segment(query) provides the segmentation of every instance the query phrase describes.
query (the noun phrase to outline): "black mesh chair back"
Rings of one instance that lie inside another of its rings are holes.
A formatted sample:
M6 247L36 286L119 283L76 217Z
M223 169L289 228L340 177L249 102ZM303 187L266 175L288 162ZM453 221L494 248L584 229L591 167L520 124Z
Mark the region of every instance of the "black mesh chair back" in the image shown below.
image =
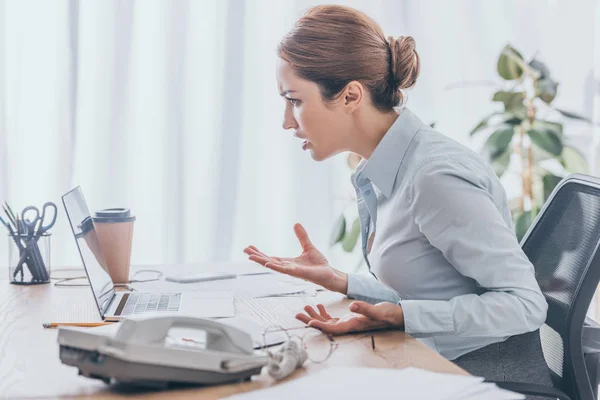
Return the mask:
M574 174L563 179L554 190L540 213L521 242L522 248L534 266L537 279L549 305L546 322L540 329L542 348L545 359L550 369L555 386L574 399L594 399L594 391L587 374L582 347L582 331L586 314L600 279L600 257L598 250L600 239L600 179L584 175Z

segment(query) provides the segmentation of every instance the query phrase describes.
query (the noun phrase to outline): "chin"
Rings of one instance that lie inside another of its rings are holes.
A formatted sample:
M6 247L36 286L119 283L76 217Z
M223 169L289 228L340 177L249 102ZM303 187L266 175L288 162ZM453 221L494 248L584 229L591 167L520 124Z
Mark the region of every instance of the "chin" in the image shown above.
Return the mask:
M317 150L313 148L311 150L310 148L310 153L313 160L318 162L323 161L333 156L333 154L322 153Z

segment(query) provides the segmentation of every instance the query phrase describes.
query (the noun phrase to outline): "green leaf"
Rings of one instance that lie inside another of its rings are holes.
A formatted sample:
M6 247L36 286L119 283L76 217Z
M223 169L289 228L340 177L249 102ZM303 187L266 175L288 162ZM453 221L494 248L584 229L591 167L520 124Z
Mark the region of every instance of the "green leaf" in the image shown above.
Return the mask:
M572 112L556 108L556 112L557 111L562 115L568 118L579 120L592 124L591 120L585 117Z
M519 107L521 105L522 105L525 99L525 93L521 92L498 91L494 95L492 100L495 101L504 103L505 109L508 112Z
M544 161L551 159L555 159L557 157L556 156L542 149L537 146L532 146L533 164L536 165Z
M497 67L498 72L501 77L507 80L513 80L522 77L523 71L518 62L515 61L515 57L517 59L524 60L520 53L509 45L505 46L500 55L498 60Z
M519 241L521 241L528 229L531 224L533 219L531 211L526 211L518 215L517 214L515 225L515 233Z
M544 79L540 79L535 81L534 86L536 94L541 100L548 104L550 104L556 96L558 83L553 81L548 78Z
M493 113L484 118L483 120L479 122L477 126L471 131L469 135L472 136L479 131L487 127L488 127L488 123L491 118L496 115L501 114L498 112L493 112Z
M342 241L345 235L346 231L346 221L344 215L340 215L340 216L336 221L335 223L331 234L329 243L332 246L341 241Z
M561 154L561 162L567 172L572 173L580 173L589 174L589 169L588 164L584 156L575 149L571 147L565 146Z
M555 175L551 173L547 173L547 174L543 176L543 196L544 202L546 201L556 186L562 179L561 177L555 176Z
M510 148L507 148L504 152L494 158L493 159L490 164L496 175L500 177L504 174L507 169L510 162L510 158L511 154Z
M563 125L559 123L551 122L549 121L539 120L535 119L532 128L539 131L548 130L552 131L558 136L562 138L563 134Z
M503 125L491 134L485 142L482 150L482 154L487 157L488 161L492 161L498 157L504 152L505 152L511 142L512 138L514 134L514 127L510 125Z
M355 246L360 235L360 223L359 218L356 218L352 225L350 232L346 234L342 241L342 246L345 252L352 252Z
M528 118L527 113L527 106L523 103L519 103L521 104L512 104L510 110L505 110L515 118L521 121L525 120Z
M536 70L540 73L540 79L544 79L545 78L550 77L550 72L546 65L538 60L534 59L532 59L529 63L530 67Z
M549 130L540 131L533 129L529 129L527 133L534 144L544 150L556 156L560 155L563 149L562 141L558 135L554 132Z
M522 123L523 119L520 118L509 112L506 112L505 114L505 118L503 122L505 124L515 126L519 125Z

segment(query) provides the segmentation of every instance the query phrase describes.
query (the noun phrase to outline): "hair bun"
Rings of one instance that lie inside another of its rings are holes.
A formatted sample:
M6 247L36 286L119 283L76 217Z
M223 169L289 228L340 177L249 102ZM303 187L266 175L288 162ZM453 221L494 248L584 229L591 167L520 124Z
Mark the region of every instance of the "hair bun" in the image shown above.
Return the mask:
M390 80L394 89L407 89L412 88L415 84L419 75L420 69L420 59L416 49L416 44L414 38L410 36L402 36L397 39L391 36L388 39L391 57L390 56L391 71Z

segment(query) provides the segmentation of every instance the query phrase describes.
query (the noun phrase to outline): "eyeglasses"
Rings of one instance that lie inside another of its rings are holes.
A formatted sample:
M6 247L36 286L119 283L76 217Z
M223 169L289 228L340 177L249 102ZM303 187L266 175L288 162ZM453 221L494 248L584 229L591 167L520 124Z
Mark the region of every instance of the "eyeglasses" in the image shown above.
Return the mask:
M267 353L270 357L276 356L269 348L268 343L272 343L281 342L282 340L277 340L272 336L279 335L283 332L286 337L283 341L295 340L299 342L302 349L306 352L308 360L314 363L322 363L328 360L339 345L331 335L322 332L310 327L286 328L276 325L265 328L262 335L263 340L261 349ZM327 340L327 345L325 349L320 343L323 340Z
M307 353L307 359L313 363L319 364L327 361L339 347L342 344L353 342L360 339L369 338L373 349L375 351L374 338L371 334L363 333L342 342L336 341L332 335L321 331L315 328L306 326L294 328L284 328L278 325L273 325L264 330L262 336L263 340L261 350L265 351L271 358L276 356L269 348L269 343L279 343L283 340L275 340L274 335L281 335L282 331L287 337L282 341L295 340L299 342L301 348ZM323 345L324 340L326 344Z

